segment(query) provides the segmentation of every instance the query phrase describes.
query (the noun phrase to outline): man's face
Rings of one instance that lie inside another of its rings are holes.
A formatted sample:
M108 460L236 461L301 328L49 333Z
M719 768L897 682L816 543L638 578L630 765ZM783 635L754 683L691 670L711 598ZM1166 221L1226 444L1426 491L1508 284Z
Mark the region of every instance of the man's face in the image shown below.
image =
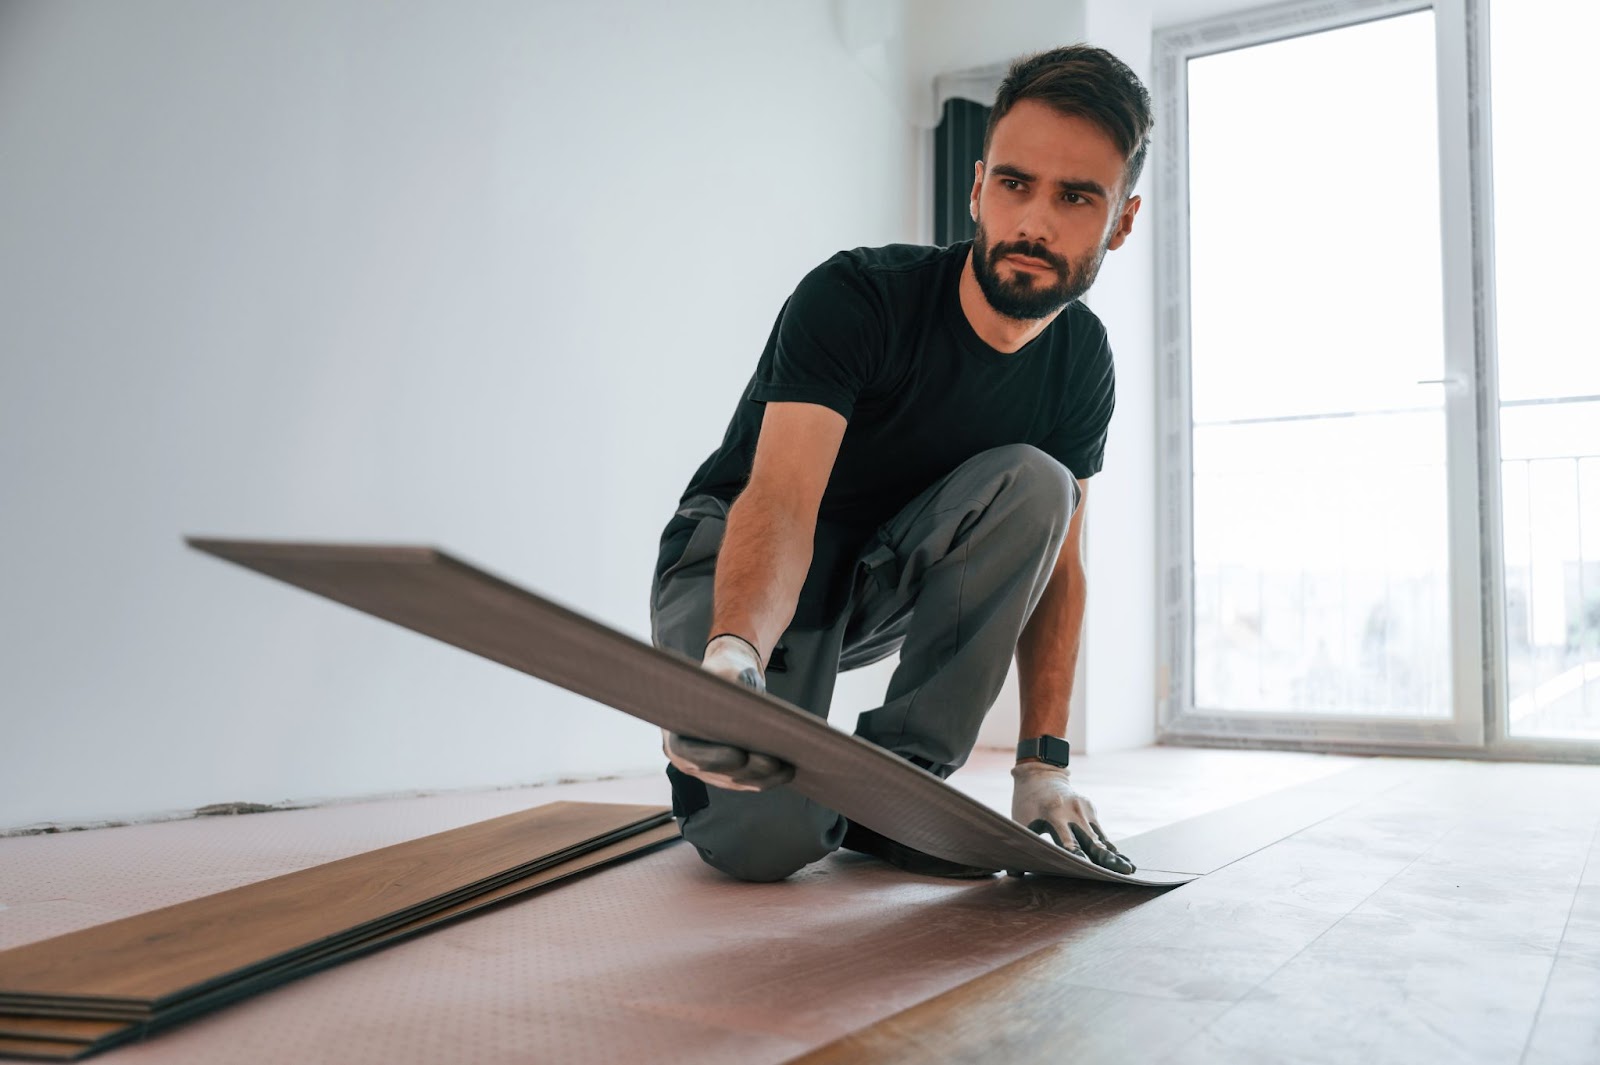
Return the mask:
M1000 120L991 139L987 160L976 163L971 207L977 226L972 255L973 272L986 299L998 314L1021 321L1047 318L1090 289L1107 250L1121 246L1139 206L1138 196L1123 203L1124 158L1108 134L1088 119L1060 114L1036 100L1022 100Z

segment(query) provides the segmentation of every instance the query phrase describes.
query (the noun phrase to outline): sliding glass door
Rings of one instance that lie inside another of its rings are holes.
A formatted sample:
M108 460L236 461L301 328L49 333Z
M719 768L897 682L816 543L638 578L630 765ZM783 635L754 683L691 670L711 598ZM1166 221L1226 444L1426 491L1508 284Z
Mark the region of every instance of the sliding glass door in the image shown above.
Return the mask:
M1563 175L1586 176L1600 160L1600 153L1581 129L1592 123L1594 43L1600 31L1600 6L1589 3L1525 0L1494 5L1490 38L1498 372L1498 420L1504 551L1505 729L1512 741L1600 741L1600 345L1593 320L1600 249L1600 206L1585 183L1573 184Z
M1338 746L1478 748L1485 742L1485 630L1482 623L1478 360L1468 96L1464 46L1465 5L1350 1L1271 9L1157 36L1157 94L1166 102L1155 205L1160 213L1163 553L1165 612L1161 635L1166 677L1161 726L1166 737Z

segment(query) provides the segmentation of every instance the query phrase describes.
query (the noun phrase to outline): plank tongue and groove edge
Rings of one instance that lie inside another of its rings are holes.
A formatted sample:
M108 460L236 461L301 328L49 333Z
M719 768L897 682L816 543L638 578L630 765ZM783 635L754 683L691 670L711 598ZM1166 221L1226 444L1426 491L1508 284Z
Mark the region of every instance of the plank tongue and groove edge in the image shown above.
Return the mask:
M615 804L553 803L361 854L0 952L0 1011L28 1013L73 1011L69 1015L87 1017L86 1006L137 1019L162 1006L305 954L371 934L661 822L669 814L660 807Z
M52 1040L0 1037L0 1056L13 1057L29 1060L74 1060L83 1056L83 1052L78 1050L63 1052L63 1044Z
M557 685L664 728L777 756L796 767L792 789L886 836L936 856L969 865L1149 887L1172 887L1192 880L1194 874L1141 868L1129 876L1106 870L1059 847L890 752L832 728L822 720L783 701L715 677L685 657L656 648L431 547L255 541L189 537L190 546Z

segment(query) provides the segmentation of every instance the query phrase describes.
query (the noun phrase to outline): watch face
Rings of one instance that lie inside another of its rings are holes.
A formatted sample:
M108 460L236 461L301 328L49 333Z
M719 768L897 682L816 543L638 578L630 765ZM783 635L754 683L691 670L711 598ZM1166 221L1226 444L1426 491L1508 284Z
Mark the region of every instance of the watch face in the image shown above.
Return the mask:
M1066 741L1054 736L1044 736L1038 741L1040 758L1049 763L1064 767L1068 765L1070 750L1070 744Z

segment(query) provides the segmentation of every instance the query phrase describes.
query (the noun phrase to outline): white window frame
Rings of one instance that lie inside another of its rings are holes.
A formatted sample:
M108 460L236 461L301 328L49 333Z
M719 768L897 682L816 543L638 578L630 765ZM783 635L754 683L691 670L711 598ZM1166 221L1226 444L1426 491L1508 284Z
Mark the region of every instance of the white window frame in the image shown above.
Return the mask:
M1156 281L1160 604L1158 742L1291 749L1576 761L1600 759L1600 742L1510 739L1507 732L1498 391L1495 352L1487 0L1299 0L1160 30L1154 36ZM1445 407L1447 432L1453 719L1438 722L1398 721L1373 716L1197 711L1194 707L1192 501L1186 62L1191 58L1430 9L1435 13L1439 125L1442 282L1444 287Z

